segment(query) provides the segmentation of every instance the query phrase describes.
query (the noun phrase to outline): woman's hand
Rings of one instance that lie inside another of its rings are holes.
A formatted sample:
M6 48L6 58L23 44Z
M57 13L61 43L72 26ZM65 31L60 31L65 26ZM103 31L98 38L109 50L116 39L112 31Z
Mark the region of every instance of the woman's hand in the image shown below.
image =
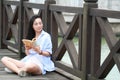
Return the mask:
M32 48L41 55L46 56L50 56L50 53L46 51L42 51L39 46L33 46Z
M28 50L32 48L32 47L24 45L25 46L25 50Z
M40 54L41 54L40 46L33 46L32 48L37 52Z

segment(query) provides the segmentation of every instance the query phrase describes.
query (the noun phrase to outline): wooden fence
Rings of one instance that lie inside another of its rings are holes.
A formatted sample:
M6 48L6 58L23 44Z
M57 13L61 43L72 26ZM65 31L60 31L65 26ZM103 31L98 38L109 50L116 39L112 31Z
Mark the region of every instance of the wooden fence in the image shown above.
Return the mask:
M120 19L120 11L116 11L99 9L97 8L98 4L97 5L97 0L85 0L84 7L73 7L56 5L54 0L46 0L44 4L31 3L28 1L22 0L18 1L0 0L0 48L6 48L9 46L17 50L21 58L22 57L24 56L23 46L21 40L26 37L26 34L28 30L28 22L31 16L35 14L33 10L33 9L37 9L38 11L37 15L40 15L43 21L44 25L44 30L51 34L53 45L53 54L52 56L56 66L57 67L82 79L83 80L93 80L104 79L108 74L116 63L117 67L120 72L120 44L120 40L118 39L113 31L111 26L107 18L111 18ZM103 35L105 39L110 50L109 54L104 61L102 65L100 65L101 60L100 59L102 53L101 52L101 39ZM65 22L64 15L62 15L66 12L69 13L73 13L74 15L73 19L69 25ZM66 52L67 51L68 52L72 65L69 65L61 60ZM74 43L73 40L76 34L77 32L78 34L78 51L77 51ZM61 33L62 39L61 43L59 44L58 45L58 40L59 32ZM15 6L15 10L13 11L11 6Z

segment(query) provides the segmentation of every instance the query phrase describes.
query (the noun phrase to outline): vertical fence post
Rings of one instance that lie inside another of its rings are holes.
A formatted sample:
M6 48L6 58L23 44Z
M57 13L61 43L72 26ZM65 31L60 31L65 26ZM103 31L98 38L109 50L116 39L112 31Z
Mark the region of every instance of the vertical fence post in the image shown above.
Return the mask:
M0 48L2 48L2 34L3 36L2 29L2 25L3 27L2 22L2 11L3 7L2 9L3 5L3 0L0 0Z
M55 0L45 0L45 13L44 17L45 15L44 20L45 20L44 25L46 31L51 34L51 13L49 9L49 4L55 4L56 3Z
M45 23L44 21L44 27L47 27L45 28L46 30L51 36L53 47L53 54L55 51L57 47L58 41L57 39L58 35L58 31L57 24L56 25L55 21L53 17L53 13L49 10L49 4L56 4L56 1L54 0L46 0L45 3L45 16L44 14L45 18L44 16ZM54 54L52 56L52 60L54 56L53 57Z
M18 19L19 19L18 27L18 31L19 31L18 35L19 39L18 37L18 44L19 42L18 46L19 44L19 50L18 48L19 52L20 58L22 58L26 55L22 52L22 42L23 34L25 33L23 33L24 19L24 11L23 2L27 0L20 0L19 7L19 11L18 15L19 15Z
M0 48L6 48L6 47L3 43L3 0L0 0Z
M19 48L18 46L19 50L18 48L20 57L21 59L23 57L22 48L22 43L21 39L22 41L23 31L23 10L24 12L23 7L23 0L20 0L19 6L19 10L18 15L19 16L18 19L19 19L18 28L19 33L18 34L18 42Z
M83 9L84 7L83 12L83 23L82 38L82 72L83 70L82 80L88 80L88 74L90 74L91 70L91 47L92 43L91 45L92 30L92 17L89 16L89 12L90 8L92 8L96 7L96 4L97 0L83 0L85 1L84 5Z

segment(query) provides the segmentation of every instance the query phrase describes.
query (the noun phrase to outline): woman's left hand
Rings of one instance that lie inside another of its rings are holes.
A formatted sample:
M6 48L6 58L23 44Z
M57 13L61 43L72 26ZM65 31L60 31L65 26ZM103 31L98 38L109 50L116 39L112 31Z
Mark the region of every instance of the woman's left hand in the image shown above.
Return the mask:
M36 52L41 53L40 46L34 46L32 47Z

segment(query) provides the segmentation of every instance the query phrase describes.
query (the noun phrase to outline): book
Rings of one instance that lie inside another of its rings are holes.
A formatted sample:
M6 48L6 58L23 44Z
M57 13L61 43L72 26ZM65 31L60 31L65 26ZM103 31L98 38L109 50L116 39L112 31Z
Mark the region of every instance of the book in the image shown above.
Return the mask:
M29 47L31 47L35 44L35 40L37 39L33 38L32 40L26 39L22 39L23 44Z

